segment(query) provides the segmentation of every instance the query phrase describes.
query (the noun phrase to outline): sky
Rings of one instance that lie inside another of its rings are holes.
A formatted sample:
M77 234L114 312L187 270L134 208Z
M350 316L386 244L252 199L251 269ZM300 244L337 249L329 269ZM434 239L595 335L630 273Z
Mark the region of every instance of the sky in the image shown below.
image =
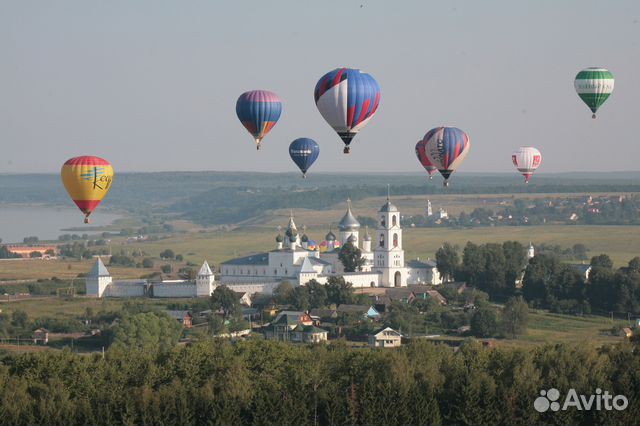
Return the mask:
M224 1L99 0L56 1L0 0L0 173L57 172L64 161L76 155L97 155L110 161L117 172L225 170L267 172L297 171L286 148L298 136L317 140L322 150L312 172L420 172L414 145L431 128L442 125L456 126L468 132L472 146L460 172L512 172L511 153L520 146L532 145L542 150L541 172L639 170L637 127L640 93L640 0L440 1ZM324 73L341 66L359 68L373 76L381 86L381 105L369 123L354 139L350 156L342 154L342 142L317 111L312 95L316 82ZM244 91L261 88L277 92L285 104L280 121L264 140L261 152L235 115L236 98ZM576 72L588 66L606 66L616 78L615 91L594 119L572 88Z

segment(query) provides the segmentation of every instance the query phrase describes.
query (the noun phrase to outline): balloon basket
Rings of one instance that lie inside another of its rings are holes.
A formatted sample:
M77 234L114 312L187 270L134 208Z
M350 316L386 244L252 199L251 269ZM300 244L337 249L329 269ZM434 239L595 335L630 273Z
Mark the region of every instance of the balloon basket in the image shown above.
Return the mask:
M90 222L89 218L87 217L84 218L84 223L87 224L91 223Z
M596 119L596 115L595 112L592 116L592 119Z
M449 184L448 180L444 180L446 181L443 181L443 187L448 187L449 185Z
M350 147L346 146L348 147L344 147L343 152L345 154L349 154L350 152Z

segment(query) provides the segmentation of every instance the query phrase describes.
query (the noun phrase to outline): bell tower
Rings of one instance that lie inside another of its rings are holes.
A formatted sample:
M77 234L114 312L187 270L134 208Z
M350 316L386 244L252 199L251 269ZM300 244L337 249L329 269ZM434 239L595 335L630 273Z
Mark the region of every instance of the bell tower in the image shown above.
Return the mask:
M382 277L381 281L383 286L406 286L407 279L404 264L404 251L402 248L402 230L400 224L400 213L394 204L392 204L388 195L386 203L381 208L378 213L378 225L373 243L374 249L374 260L373 269L382 273Z

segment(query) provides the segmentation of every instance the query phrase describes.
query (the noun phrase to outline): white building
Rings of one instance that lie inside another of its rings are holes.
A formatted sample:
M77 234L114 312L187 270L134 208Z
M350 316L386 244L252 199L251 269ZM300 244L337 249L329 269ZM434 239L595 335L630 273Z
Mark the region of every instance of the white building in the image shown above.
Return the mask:
M361 226L352 211L351 202L347 199L347 209L338 226L338 239L330 229L321 244L316 243L305 234L300 235L292 214L289 219L284 235L278 234L275 239L275 250L229 260L221 264L219 282L240 293L271 293L282 281L287 280L296 285L304 285L313 279L324 285L331 276L342 276L356 288L369 287L402 287L411 284L440 284L442 280L434 262L414 260L405 265L400 211L388 199L378 212L378 225L373 238L366 227L361 237ZM208 297L218 284L208 263L204 262L195 280L172 280L156 281L146 280L114 281L99 257L86 279L87 295L98 297ZM350 243L360 249L364 264L358 272L345 272L339 257L340 247Z
M294 284L304 285L312 279L324 284L330 276L341 275L356 288L365 287L378 287L405 286L409 284L438 284L442 281L433 262L412 261L408 267L405 263L399 210L388 199L378 212L378 225L373 239L366 228L361 238L361 226L353 214L350 200L347 200L347 209L338 226L338 239L331 230L327 233L322 244L309 245L310 239L306 234L300 236L293 217L290 217L284 235L278 234L275 239L276 245L274 250L231 260L221 263L220 283L233 287L242 284L263 287L262 292L271 292L282 280L287 280ZM348 243L358 247L365 262L359 272L344 272L344 268L338 257L340 248Z
M215 281L214 274L205 260L195 280L177 280L151 281L142 279L113 281L110 274L99 257L86 278L86 295L96 297L167 297L171 298L190 297L206 297L211 295L215 288Z

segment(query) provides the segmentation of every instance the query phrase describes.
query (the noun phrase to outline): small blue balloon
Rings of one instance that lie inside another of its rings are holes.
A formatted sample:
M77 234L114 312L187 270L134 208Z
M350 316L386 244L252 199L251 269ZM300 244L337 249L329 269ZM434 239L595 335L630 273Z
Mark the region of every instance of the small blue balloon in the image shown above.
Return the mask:
M303 177L306 177L306 172L316 160L318 158L320 150L319 145L313 140L309 138L297 138L289 145L289 152L290 156L303 173Z

